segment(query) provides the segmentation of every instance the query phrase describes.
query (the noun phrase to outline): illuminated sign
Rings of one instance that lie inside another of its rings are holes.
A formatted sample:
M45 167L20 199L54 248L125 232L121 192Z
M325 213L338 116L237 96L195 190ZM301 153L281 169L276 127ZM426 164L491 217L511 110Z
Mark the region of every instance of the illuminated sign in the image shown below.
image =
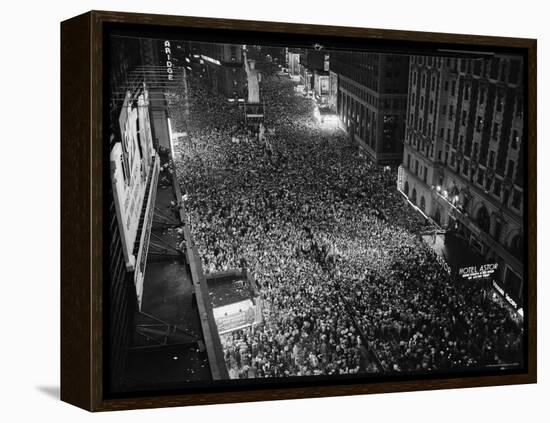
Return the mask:
M498 263L490 263L492 264L487 264L479 266L475 266L465 267L459 269L459 275L468 280L484 278L489 276L495 272L498 267Z
M221 63L220 61L210 57L209 56L201 55L200 57L204 60L217 65L221 65Z
M403 165L400 165L398 168L397 187L398 190L403 191L404 181L404 169Z
M166 69L168 80L171 81L173 80L173 65L171 55L171 46L170 41L166 40L164 43L164 52L166 55Z
M329 94L330 88L329 76L327 75L325 76L319 76L320 95L325 95Z
M519 308L517 302L510 297L494 280L493 282L493 286L496 291L515 309ZM521 308L521 314L523 317L523 311Z
M220 335L249 326L257 324L261 321L261 309L259 301L255 302L250 299L245 300L219 307L213 309L214 318Z

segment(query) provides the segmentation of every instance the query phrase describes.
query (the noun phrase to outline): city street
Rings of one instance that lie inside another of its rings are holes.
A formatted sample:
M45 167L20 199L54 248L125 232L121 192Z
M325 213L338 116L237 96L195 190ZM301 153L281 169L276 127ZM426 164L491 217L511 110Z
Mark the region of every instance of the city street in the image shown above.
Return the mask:
M479 291L460 292L433 251L420 240L419 233L431 226L405 202L395 188L396 170L375 165L339 127L322 125L314 118L314 101L294 91L296 82L286 78L265 78L262 82L262 96L266 106L265 124L267 135L263 141L243 125L242 110L236 105L210 92L204 82L190 77L188 83L189 116L184 119L175 103L172 110L176 131L187 131L186 142L176 146L176 167L182 191L188 194L186 205L205 272L213 272L246 266L263 288L261 295L265 305L263 325L232 333L232 343L225 343L225 357L231 378L267 377L395 371L441 370L462 366L474 368L507 359L486 354L484 349L498 348L503 339L484 335L488 322L479 315L498 313L493 305L473 302ZM507 346L506 357L514 355L520 345L516 339L513 349ZM366 347L373 353L374 360L365 360L361 351ZM460 318L452 314L462 306Z

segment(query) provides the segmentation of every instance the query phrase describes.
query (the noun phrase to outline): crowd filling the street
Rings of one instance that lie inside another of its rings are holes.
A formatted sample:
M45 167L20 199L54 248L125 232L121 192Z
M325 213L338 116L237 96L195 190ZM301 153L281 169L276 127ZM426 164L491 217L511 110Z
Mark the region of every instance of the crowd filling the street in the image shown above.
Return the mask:
M186 135L175 145L174 167L183 193L191 231L205 273L245 268L258 285L263 308L263 323L221 336L227 370L231 379L392 372L450 371L516 363L522 351L522 330L510 317L508 311L489 298L483 284L454 278L432 249L419 236L432 225L410 207L396 189L396 169L375 165L341 128L318 124L314 117L314 100L297 94L294 81L274 75L261 78L261 97L265 104L265 135L260 136L245 125L241 106L211 92L200 77L187 76L187 89L170 96L171 117L175 130Z

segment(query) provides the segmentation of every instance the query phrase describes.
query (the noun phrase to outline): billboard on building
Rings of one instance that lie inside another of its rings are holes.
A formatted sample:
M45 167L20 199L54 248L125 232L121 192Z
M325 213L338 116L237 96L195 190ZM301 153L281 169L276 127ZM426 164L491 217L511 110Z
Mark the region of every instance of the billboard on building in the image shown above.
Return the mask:
M330 67L330 56L329 54L325 54L324 56L323 69L325 71L329 71Z
M299 76L300 74L300 57L299 53L289 53L288 60L288 66L291 76Z
M143 278L147 253L148 241L159 169L158 157L153 147L148 105L147 91L143 89L134 94L127 92L119 117L120 141L116 142L110 152L110 170L113 196L127 272L134 272L134 280L140 305L143 288ZM143 219L140 225L142 215Z
M327 75L322 75L324 76L320 76L320 94L324 96L325 95L329 94L329 76Z
M254 299L248 299L241 301L214 308L213 312L219 334L221 335L240 329L260 323L262 318L261 315L261 306L258 298Z
M329 94L328 103L330 108L335 111L337 110L338 83L338 76L336 72L330 71L329 74Z
M403 165L400 165L398 168L397 187L397 188L399 191L403 191L404 187L404 169Z

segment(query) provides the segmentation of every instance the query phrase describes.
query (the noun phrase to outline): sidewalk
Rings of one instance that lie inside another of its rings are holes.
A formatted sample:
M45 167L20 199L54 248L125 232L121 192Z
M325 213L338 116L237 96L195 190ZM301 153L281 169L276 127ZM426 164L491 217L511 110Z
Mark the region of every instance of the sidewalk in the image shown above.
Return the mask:
M199 313L194 298L195 291L189 267L185 261L185 255L178 252L183 236L178 229L183 226L177 209L173 206L177 201L171 178L165 178L169 183L163 186L159 183L157 190L155 217L151 234L148 258L145 274L142 310L143 314L137 316L138 333L134 336L134 344L129 356L128 375L132 383L131 389L170 389L187 382L212 380L207 353L200 350L198 341L204 345ZM165 338L166 328L161 322L174 326L178 329ZM148 340L144 334L156 339L167 340L165 344ZM173 221L173 225L165 224L168 218Z

